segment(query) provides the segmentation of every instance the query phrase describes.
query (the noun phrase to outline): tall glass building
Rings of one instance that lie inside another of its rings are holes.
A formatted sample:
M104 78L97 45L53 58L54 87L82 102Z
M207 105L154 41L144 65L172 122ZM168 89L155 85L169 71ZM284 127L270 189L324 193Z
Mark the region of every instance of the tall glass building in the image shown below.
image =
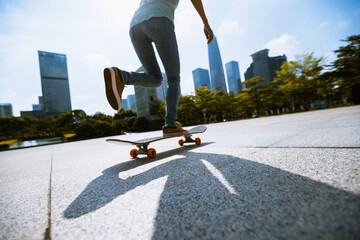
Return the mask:
M224 71L222 62L219 48L217 40L215 36L214 37L212 41L208 46L208 50L209 62L210 70L211 88L214 88L219 86L224 92L227 92L227 90Z
M242 88L241 82L240 73L238 62L234 61L232 61L225 64L227 78L229 90L229 92L232 92L237 95Z
M197 89L198 87L205 86L209 88L207 89L211 89L211 84L209 75L209 71L205 69L199 68L196 69L192 71L192 72L194 84L194 88Z
M129 109L128 103L127 99L122 99L121 102L121 108L124 109Z
M45 115L60 114L72 110L71 106L70 93L68 74L67 65L67 60L66 55L41 51L38 51L40 69L41 81L43 97L43 108Z
M136 106L135 95L129 95L127 96L127 100L128 108L131 109L136 110Z

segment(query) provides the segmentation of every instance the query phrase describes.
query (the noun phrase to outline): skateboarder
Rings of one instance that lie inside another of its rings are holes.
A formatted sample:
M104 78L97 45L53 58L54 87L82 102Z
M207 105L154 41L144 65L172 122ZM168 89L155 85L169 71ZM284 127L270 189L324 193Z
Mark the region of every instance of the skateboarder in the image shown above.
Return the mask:
M168 134L186 131L179 122L176 122L177 116L177 111L180 94L180 65L178 49L174 28L174 13L180 0L141 0L140 6L133 16L130 26L130 37L137 55L141 63L145 70L145 73L128 72L114 67L104 69L104 75L107 99L114 110L120 110L122 93L125 85L136 85L144 87L153 88L159 87L162 83L163 78L158 64L152 44L154 42L158 53L164 66L168 82L168 86L166 100L166 109L165 124L163 127L163 133ZM190 0L204 23L204 31L208 44L213 40L213 33L211 28L208 23L201 0Z

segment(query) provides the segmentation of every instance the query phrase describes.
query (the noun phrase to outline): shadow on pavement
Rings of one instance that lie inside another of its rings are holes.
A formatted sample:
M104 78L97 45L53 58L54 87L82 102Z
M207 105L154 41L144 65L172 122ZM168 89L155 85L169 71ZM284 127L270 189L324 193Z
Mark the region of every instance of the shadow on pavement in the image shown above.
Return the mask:
M195 238L214 239L286 239L291 238L312 239L316 238L325 239L360 239L360 196L352 193L341 190L320 182L266 165L228 155L190 152L182 150L173 150L158 156L156 162L160 163L149 170L123 180L119 178L119 172L123 172L148 163L150 161L139 160L118 164L103 171L103 175L93 180L63 213L65 218L76 218L101 208L116 198L139 186L144 185L163 176L168 176L165 188L161 195L154 227L153 239L191 239ZM179 158L162 163L157 162L168 156L174 156Z

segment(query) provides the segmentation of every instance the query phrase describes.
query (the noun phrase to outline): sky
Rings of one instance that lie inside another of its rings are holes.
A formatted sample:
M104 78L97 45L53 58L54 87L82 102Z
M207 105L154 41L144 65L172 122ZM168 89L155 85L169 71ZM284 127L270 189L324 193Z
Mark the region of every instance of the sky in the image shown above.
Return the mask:
M72 109L82 109L88 114L99 112L111 115L115 113L106 100L103 76L103 68L116 66L124 70L135 71L140 65L129 37L129 23L141 0L0 0L0 103L12 103L14 116L20 116L20 111L32 110L32 104L38 104L38 96L42 96L38 58L38 50L66 54L67 59ZM325 57L325 63L329 64L337 58L333 51L346 44L342 40L351 35L360 34L360 1L355 0L204 0L203 4L210 24L218 40L223 65L233 60L239 62L241 78L244 82L244 73L252 62L251 54L266 48L270 50L269 56L286 55L289 61L295 60L298 55L314 52L315 57ZM181 87L183 95L194 93L192 71L197 68L209 69L207 46L202 21L193 7L190 0L181 0L175 14L175 29L179 48L181 68ZM127 86L123 95L123 99L129 94L134 94L133 86Z

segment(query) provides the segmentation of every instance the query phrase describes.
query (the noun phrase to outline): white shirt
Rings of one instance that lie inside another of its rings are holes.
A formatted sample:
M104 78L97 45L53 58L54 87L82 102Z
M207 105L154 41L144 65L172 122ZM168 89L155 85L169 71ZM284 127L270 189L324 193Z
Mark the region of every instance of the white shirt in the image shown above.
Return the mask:
M174 23L174 13L179 3L179 0L141 0L140 5L138 9L135 13L130 24L130 29L135 25L150 19L150 18L155 17L165 17L169 19L170 21Z

